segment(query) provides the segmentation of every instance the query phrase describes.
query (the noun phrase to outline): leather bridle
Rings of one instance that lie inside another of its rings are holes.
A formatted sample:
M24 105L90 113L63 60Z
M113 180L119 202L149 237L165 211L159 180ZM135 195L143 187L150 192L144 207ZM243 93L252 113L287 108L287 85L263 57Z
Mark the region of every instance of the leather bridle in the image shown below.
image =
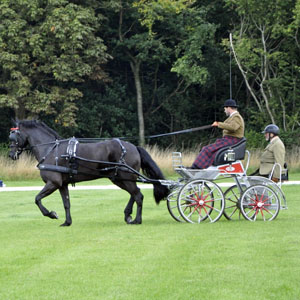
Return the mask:
M10 148L16 148L14 151L14 159L18 159L19 155L25 150L31 150L31 149L26 147L27 145L27 143L22 136L19 130L19 127L13 127L15 128L11 128L9 139L12 143L10 146Z

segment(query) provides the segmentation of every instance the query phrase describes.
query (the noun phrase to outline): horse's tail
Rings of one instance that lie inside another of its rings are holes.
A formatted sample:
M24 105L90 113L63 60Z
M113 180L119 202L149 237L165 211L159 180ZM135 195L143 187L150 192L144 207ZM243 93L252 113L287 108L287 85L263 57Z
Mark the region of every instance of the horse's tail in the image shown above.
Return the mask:
M163 173L151 157L150 155L144 148L137 146L137 149L140 155L141 159L141 167L146 176L147 176L151 179L165 179ZM157 204L163 199L166 198L169 193L169 191L168 187L163 185L159 182L155 183L153 183L154 189L154 197Z

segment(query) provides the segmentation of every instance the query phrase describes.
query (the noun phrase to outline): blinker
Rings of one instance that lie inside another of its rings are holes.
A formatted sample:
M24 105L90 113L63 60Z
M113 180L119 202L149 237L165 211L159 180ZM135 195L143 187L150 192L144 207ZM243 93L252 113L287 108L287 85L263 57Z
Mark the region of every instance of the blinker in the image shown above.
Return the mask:
M14 131L12 131L9 136L9 140L17 143L18 142L17 135Z
M18 143L18 140L17 133L19 133L19 127L14 127L10 129L10 131L9 140L14 142L17 143Z

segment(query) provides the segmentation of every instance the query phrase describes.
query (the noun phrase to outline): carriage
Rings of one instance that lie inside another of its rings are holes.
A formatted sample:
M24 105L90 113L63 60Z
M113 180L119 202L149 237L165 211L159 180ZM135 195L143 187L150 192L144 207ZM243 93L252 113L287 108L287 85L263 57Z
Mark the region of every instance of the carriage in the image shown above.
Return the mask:
M185 168L182 164L182 157L180 152L174 152L172 159L174 169L180 177L171 187L171 191L167 199L167 203L168 211L175 220L179 222L199 223L204 222L215 222L223 216L229 220L237 220L242 217L250 221L255 221L259 220L268 221L274 220L277 216L280 209L287 209L287 204L285 196L281 188L282 181L280 177L278 184L271 180L275 168L279 168L283 178L287 176L287 169L281 170L280 164L274 164L272 172L268 178L260 176L247 176L246 172L248 168L250 159L250 153L246 148L246 139L244 138L237 144L233 146L220 149L216 154L213 165L204 170L191 169ZM246 160L244 167L242 160Z
M125 222L129 224L142 224L142 216L143 196L136 182L153 184L154 199L157 203L166 198L169 212L175 220L181 222L185 221L190 223L215 222L223 215L229 220L239 219L242 215L246 220L255 221L261 219L265 221L270 221L276 218L280 209L287 209L286 199L281 189L281 179L277 185L269 178L257 176L247 176L246 172L249 164L250 154L246 149L246 140L242 139L238 144L220 149L216 154L213 166L203 170L188 169L182 165L181 154L177 152L173 153L173 167L180 177L176 180L166 180L159 168L145 149L119 139L89 143L85 140L73 138L67 139L61 139L56 132L40 121L17 121L9 136L11 143L9 156L13 159L17 159L23 150L31 150L38 162L38 167L45 186L35 198L35 202L44 216L54 219L58 218L56 211L50 211L43 205L41 200L59 189L64 205L66 218L62 226L70 226L72 222L68 186L77 182L102 178L108 178L115 184L130 194L130 199L124 211ZM134 202L137 206L137 212L134 221L131 217ZM235 182L224 190L223 185L228 185L230 180ZM272 173L277 166L282 174L280 165L275 164ZM246 167L242 162L247 154ZM140 167L147 176L140 173Z

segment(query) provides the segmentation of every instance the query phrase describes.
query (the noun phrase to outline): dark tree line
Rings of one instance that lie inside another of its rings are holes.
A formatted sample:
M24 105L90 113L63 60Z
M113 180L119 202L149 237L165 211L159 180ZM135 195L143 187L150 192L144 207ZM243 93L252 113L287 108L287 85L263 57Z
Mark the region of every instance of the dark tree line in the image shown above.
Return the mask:
M245 116L247 135L250 145L256 147L262 144L260 132L266 124L273 122L281 127L286 143L290 145L299 143L300 112L299 89L299 12L300 8L299 1L252 1L217 0L209 1L173 0L132 1L112 0L103 1L59 0L54 1L2 0L0 6L0 142L7 142L11 118L37 118L45 122L65 137L74 135L80 137L108 137L127 136L135 143L156 143L165 147L172 145L190 147L206 141L221 132L206 131L151 140L147 139L148 135L170 132L210 124L215 120L224 120L223 103L230 95L230 82L232 86L232 95L239 103L241 113ZM269 13L262 18L263 12L257 9L261 4L270 8ZM232 32L231 48L229 37Z

